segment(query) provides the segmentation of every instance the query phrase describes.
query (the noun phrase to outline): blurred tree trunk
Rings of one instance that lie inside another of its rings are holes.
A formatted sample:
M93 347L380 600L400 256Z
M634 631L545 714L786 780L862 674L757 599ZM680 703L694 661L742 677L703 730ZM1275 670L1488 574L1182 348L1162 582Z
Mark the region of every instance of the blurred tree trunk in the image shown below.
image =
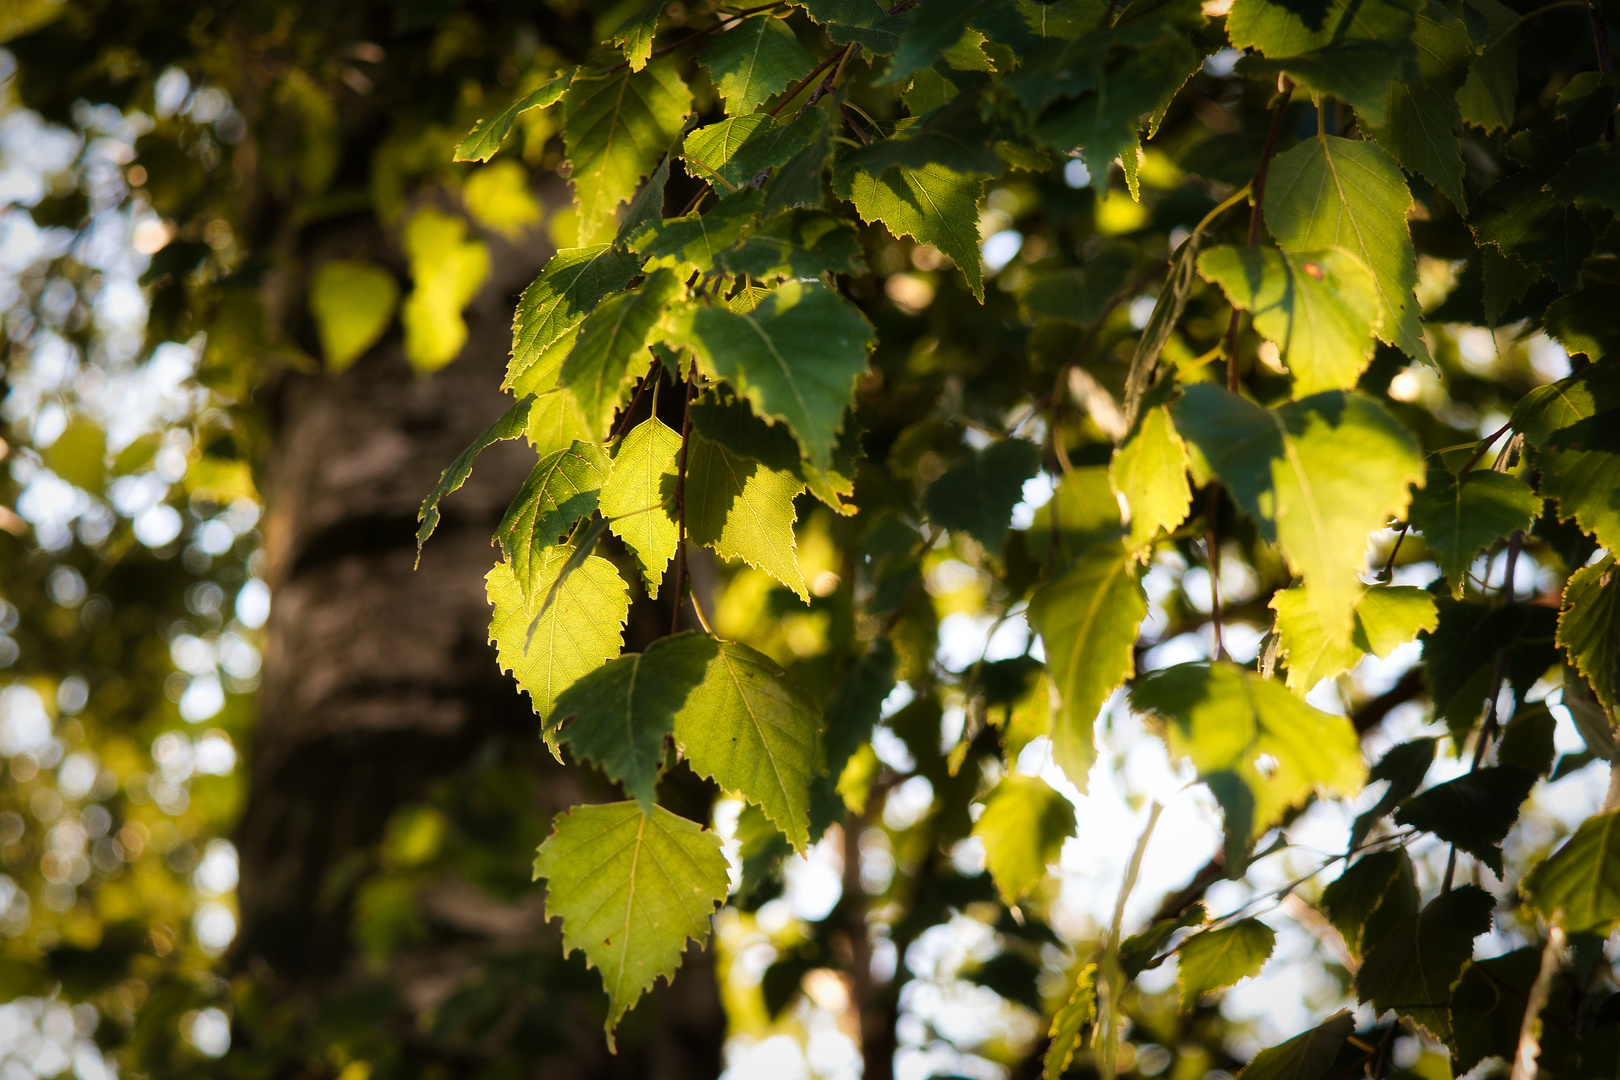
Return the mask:
M365 975L350 934L355 886L396 807L429 798L432 783L503 747L538 748L538 721L487 643L489 614L482 580L496 556L489 537L534 460L523 442L500 444L483 454L470 482L446 502L444 519L415 570L416 511L444 467L511 403L498 389L510 343L510 319L516 298L551 252L535 239L515 247L488 235L492 275L465 314L470 333L460 359L429 377L409 368L397 329L342 376L288 373L264 395L273 444L265 473L267 577L273 591L246 808L239 827L241 924L234 963L281 999L335 991ZM693 955L681 969L676 987L660 987L619 1037L619 1054L610 1058L596 1021L573 1024L577 1053L539 1069L547 1077L659 1077L710 1080L719 1073L724 1019L707 958ZM540 947L560 956L560 935L541 918L543 886L514 907L452 882L430 890L422 901L436 944L395 956L387 976L399 991L410 1032L492 950ZM361 256L404 269L373 224L323 228L300 262L309 268L328 258ZM543 818L584 797L581 776L535 751ZM601 994L594 972L574 994Z

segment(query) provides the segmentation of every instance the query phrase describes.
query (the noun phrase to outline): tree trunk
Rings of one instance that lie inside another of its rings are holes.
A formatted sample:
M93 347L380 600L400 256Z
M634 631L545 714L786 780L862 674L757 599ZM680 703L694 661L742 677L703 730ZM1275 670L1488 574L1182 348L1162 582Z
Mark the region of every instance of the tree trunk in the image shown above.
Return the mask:
M425 1039L426 1023L453 990L485 977L489 960L531 951L550 960L532 987L568 1037L523 1072L551 1077L715 1077L725 1023L706 956L690 954L675 988L661 987L628 1021L610 1058L599 1028L600 979L577 962L562 964L559 934L543 921L541 884L516 903L495 901L464 880L438 880L417 895L432 940L392 956L381 979L361 961L352 935L353 900L391 815L402 804L429 801L436 781L468 777L480 762L533 761L541 820L572 803L610 797L587 774L558 765L542 753L530 703L496 664L482 579L496 556L489 537L535 459L523 442L501 443L483 454L469 483L446 502L439 529L414 570L416 511L443 468L511 403L497 391L508 351L513 303L551 251L537 242L515 248L489 235L493 274L465 315L470 333L460 359L429 377L409 369L395 332L341 376L289 374L268 395L273 447L265 471L267 577L275 598L266 636L257 732L251 750L248 802L239 827L241 925L233 962L280 999L318 1003L325 995L380 981L397 992L397 1026L403 1040ZM523 1059L496 1024L492 1035L458 1056L426 1043L407 1056L440 1058L455 1076L484 1072L493 1057L509 1065ZM344 232L327 227L303 265L358 254L399 265L370 226Z

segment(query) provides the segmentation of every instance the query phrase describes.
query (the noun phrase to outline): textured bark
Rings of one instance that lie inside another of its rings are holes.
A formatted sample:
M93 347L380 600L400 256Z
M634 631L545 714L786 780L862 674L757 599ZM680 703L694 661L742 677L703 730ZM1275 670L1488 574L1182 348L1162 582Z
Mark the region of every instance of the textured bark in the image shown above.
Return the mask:
M535 245L517 249L489 236L493 274L465 316L471 333L460 359L429 377L409 369L397 331L341 376L289 374L267 400L274 447L265 469L267 577L273 591L247 805L239 827L241 924L234 962L286 996L318 996L366 977L349 937L354 884L334 873L379 842L391 812L403 803L426 799L433 781L467 768L476 754L533 747L545 817L585 796L590 779L538 754L537 720L487 642L489 615L482 580L496 556L489 537L535 459L523 442L499 444L483 454L470 482L444 504L444 518L415 570L416 510L444 467L511 403L497 391L508 350L512 304L550 252ZM725 1025L706 956L694 953L682 968L677 987L657 990L619 1037L620 1054L609 1058L595 1021L583 1020L571 1058L547 1061L546 1077L715 1077ZM488 953L538 947L560 956L559 935L541 919L542 886L519 904L497 903L463 881L428 888L419 905L435 931L433 944L394 958L388 975L408 1013L402 1031L433 1010ZM305 265L335 256L387 257L373 228L349 232L326 230ZM453 1074L479 1071L472 1060Z

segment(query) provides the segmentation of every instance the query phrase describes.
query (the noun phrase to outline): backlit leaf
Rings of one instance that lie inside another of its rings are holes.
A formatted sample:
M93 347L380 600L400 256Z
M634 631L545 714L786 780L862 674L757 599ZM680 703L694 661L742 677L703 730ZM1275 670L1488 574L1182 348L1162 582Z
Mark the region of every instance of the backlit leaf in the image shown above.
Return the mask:
M1360 754L1359 737L1347 719L1320 711L1299 699L1280 684L1226 662L1183 664L1150 673L1138 681L1131 693L1131 706L1139 711L1154 713L1168 721L1167 740L1173 755L1191 760L1201 780L1222 774L1238 779L1252 798L1251 837L1261 836L1285 810L1300 803L1315 790L1347 797L1359 791L1368 772ZM1241 811L1243 807L1217 788L1217 799ZM1228 812L1228 829L1236 824Z
M399 287L393 275L386 268L361 260L339 260L322 264L315 272L310 283L309 307L316 324L328 370L335 374L342 372L379 340L391 322L399 296Z
M622 647L621 629L629 611L628 589L612 563L593 554L563 579L545 613L535 620L571 553L567 547L548 549L532 587L526 592L507 563L499 561L486 576L487 596L494 610L489 638L497 647L497 658L502 670L510 671L542 720L542 735L555 750L555 723L549 722L557 696L577 679L619 655Z
M715 174L734 187L750 185L756 176L782 165L809 146L819 130L826 126L825 114L813 111L784 124L767 114L759 113L733 117L692 131L684 139L682 157L689 165L688 171L701 179Z
M673 735L675 715L703 678L717 647L713 639L693 631L655 640L643 653L625 654L578 680L559 696L554 710L561 726L556 739L582 759L596 764L608 777L623 784L627 794L637 800L644 812L652 811L656 784L664 765L665 739Z
M502 389L515 389L519 395L549 390L573 342L571 333L605 298L623 289L640 270L640 258L604 244L586 248L565 249L551 258L541 275L521 294L514 319L512 352Z
M1409 171L1419 174L1439 188L1460 210L1466 210L1461 147L1457 131L1462 122L1456 94L1466 80L1474 51L1464 22L1436 0L1429 0L1417 14L1413 37L1421 79L1413 80L1396 79L1389 84L1389 96L1384 124L1363 123L1369 134Z
M609 528L632 550L641 566L648 596L656 599L663 574L678 545L678 528L669 502L674 490L681 440L678 434L653 415L632 429L617 447L611 476L601 490L600 505L603 514L610 518Z
M1495 900L1490 894L1474 885L1465 885L1436 897L1419 913L1404 921L1368 951L1354 979L1358 1000L1372 1003L1380 1011L1391 1009L1421 1026L1436 1038L1445 1039L1450 1036L1449 1005L1451 990L1473 953L1473 939L1490 931Z
M1231 986L1241 980L1258 974L1271 955L1275 945L1275 931L1258 919L1246 918L1224 927L1198 932L1184 940L1177 950L1180 993L1180 1011L1184 1013L1191 1010L1205 994Z
M592 442L595 438L588 430L575 398L565 389L555 388L533 397L533 402L523 434L535 451L542 457L556 450L566 448L575 441Z
M1015 905L1046 878L1048 864L1056 863L1066 839L1075 835L1076 821L1073 804L1038 777L1008 774L984 797L985 808L973 828L973 834L983 841L986 864L1005 904Z
M1408 485L1423 482L1422 462L1413 439L1378 403L1357 394L1325 392L1269 411L1209 383L1191 385L1171 408L1179 433L1196 447L1267 538L1279 541L1290 566L1302 575L1324 636L1338 648L1352 636L1354 607L1363 589L1357 573L1363 568L1369 533L1403 512L1409 497Z
M1468 569L1481 551L1508 537L1515 529L1528 531L1541 510L1541 501L1525 482L1504 473L1481 469L1458 476L1441 466L1430 467L1426 486L1414 494L1408 517L1411 525L1422 533L1426 545L1433 551L1454 597L1461 598Z
M599 305L585 320L575 343L558 374L558 383L574 397L594 439L609 435L615 413L627 391L645 371L651 359L646 346L670 302L682 291L680 280L667 268L651 273L637 290L614 295Z
M589 442L573 442L569 447L552 452L537 463L497 528L496 538L517 580L531 601L548 563L547 549L554 547L579 519L596 511L600 489L609 477L612 462L600 448Z
M1067 1072L1075 1051L1081 1044L1080 1036L1084 1027L1094 1019L1096 1010L1095 976L1096 964L1087 964L1080 972L1070 996L1065 1003L1054 1015L1049 1032L1050 1043L1043 1061L1042 1080L1059 1080Z
M708 210L653 223L631 238L630 246L648 256L648 267L669 267L675 270L678 278L688 278L694 272L709 273L714 267L716 256L733 245L756 218L763 200L763 193L751 187L725 197Z
M717 835L658 806L646 814L635 801L574 807L554 818L552 833L540 847L535 862L535 879L547 879L546 916L562 920L565 952L583 951L589 965L599 971L610 1000L606 1026L612 1048L612 1028L658 977L673 978L689 937L702 943L710 931L710 917L729 892L727 864Z
M1054 568L1061 568L1096 544L1120 539L1126 531L1122 522L1118 500L1109 481L1108 469L1102 466L1077 466L1062 474L1050 499L1035 510L1030 527L1024 533L1023 542L1031 554L1043 560L1055 559ZM1054 538L1058 549L1054 556L1050 549Z
M839 197L853 202L863 222L883 224L894 237L909 236L921 243L931 245L952 259L964 275L975 296L983 300L982 272L977 227L977 204L985 186L982 176L958 174L936 164L920 168L897 167L877 176L858 170L836 170L833 189Z
M707 306L694 306L678 321L674 339L692 347L705 371L730 383L761 417L786 422L812 464L823 470L831 468L846 405L852 402L856 380L865 372L873 331L858 309L821 284L789 281L765 298L753 311L741 314Z
M480 120L455 149L454 161L488 161L497 151L510 130L518 115L531 109L548 107L556 103L568 87L576 69L569 69L532 92L518 99L487 120Z
M689 441L685 495L688 537L692 542L711 547L724 558L739 559L770 574L808 602L809 594L798 567L793 527L796 517L793 501L804 485L791 471L770 468L751 458L745 457L694 432Z
M1373 0L1361 3L1343 0L1311 5L1263 0L1236 0L1227 19L1227 33L1234 48L1257 48L1272 63L1252 69L1255 75L1275 77L1277 70L1286 70L1297 82L1350 103L1373 124L1383 124L1386 98L1391 82L1408 73L1416 75L1412 37L1416 27L1415 16L1423 0Z
M1358 258L1341 251L1284 253L1271 248L1222 246L1210 249L1198 257L1199 274L1220 285L1233 305L1252 312L1255 329L1275 345L1293 377L1293 394L1299 398L1319 391L1352 388L1372 358L1377 302L1372 274Z
M1124 498L1130 514L1129 545L1141 550L1161 531L1174 531L1186 519L1192 496L1187 477L1187 447L1176 430L1168 406L1158 405L1142 413L1136 428L1114 453L1108 474L1111 485Z
M514 439L524 434L537 399L531 396L522 398L488 428L446 468L432 491L424 501L418 515L419 527L417 535L418 553L435 529L440 519L439 504L443 499L461 487L470 476L476 459L481 452L497 442Z
M1374 328L1380 339L1396 346L1415 359L1430 359L1422 338L1414 290L1417 281L1416 258L1406 218L1414 203L1398 165L1374 143L1327 136L1306 140L1272 160L1263 212L1268 229L1284 251L1297 252L1341 248L1353 254L1372 272L1378 296L1378 321Z
M631 14L609 35L608 40L622 48L630 70L638 73L645 67L650 57L658 19L665 6L661 0L655 2Z
M1060 703L1053 729L1054 756L1076 787L1085 792L1090 767L1095 758L1092 727L1105 701L1134 671L1134 643L1147 606L1139 564L1121 543L1100 543L1078 558L1061 576L1032 596L1027 614L1031 628L1042 637L1050 677Z
M576 75L563 97L566 116L564 138L579 217L579 241L586 246L606 239L613 229L612 217L618 205L630 199L643 178L650 174L679 135L690 109L691 94L667 58L634 73L627 67L614 73Z
M1514 429L1540 450L1535 460L1541 474L1538 490L1544 497L1557 499L1560 520L1574 520L1610 551L1620 549L1620 436L1620 376L1612 364L1594 364L1555 384L1534 389L1520 401L1513 414Z
M1303 696L1323 679L1333 677L1354 666L1363 653L1372 653L1382 659L1388 657L1396 647L1414 640L1421 631L1432 631L1438 626L1438 613L1432 595L1415 587L1384 586L1367 588L1356 602L1354 630L1349 643L1335 643L1324 632L1306 587L1296 587L1274 593L1269 605L1277 612L1277 630L1288 670L1287 685Z
M760 807L799 853L809 844L809 790L815 771L821 710L799 685L771 659L741 644L720 641L700 685L692 691L675 719L675 739L694 770Z
M865 268L860 240L849 224L823 211L798 208L779 215L748 236L736 249L720 254L719 263L729 273L758 279L819 277L823 273L861 273Z
M1617 570L1615 556L1612 552L1595 564L1582 568L1570 577L1564 590L1556 640L1565 651L1573 665L1587 681L1594 695L1611 717L1620 716L1620 574Z
M764 102L808 73L816 64L816 57L803 47L785 22L767 15L748 19L720 34L698 55L698 63L708 69L728 113L736 117L752 113Z
M1576 933L1597 928L1600 932L1620 916L1620 810L1589 817L1568 841L1543 863L1533 869L1521 887L1530 905L1549 918L1556 917L1567 931Z

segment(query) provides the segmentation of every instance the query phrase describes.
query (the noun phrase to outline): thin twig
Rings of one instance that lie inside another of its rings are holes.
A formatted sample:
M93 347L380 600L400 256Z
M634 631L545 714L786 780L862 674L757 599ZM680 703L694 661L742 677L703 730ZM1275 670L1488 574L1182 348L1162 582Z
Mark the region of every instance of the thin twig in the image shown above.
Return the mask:
M695 396L697 381L697 368L694 360L689 373L682 428L675 496L678 522L678 542L676 556L676 570L671 627L671 634L678 632L685 584L686 568L686 515L684 494L691 426L690 406Z
M777 104L767 111L767 115L775 116L795 97L808 86L830 66L838 60L843 52L836 52L830 55L819 64L807 75L786 92Z
M838 55L838 66L828 74L808 97L795 114L795 120L816 104L832 87L848 62L860 47L857 43L852 42Z
M652 363L652 368L642 380L635 394L621 415L609 438L608 443L616 443L628 429L633 413L650 384L655 385L661 377L662 371L661 361L655 356ZM656 412L656 397L653 411Z
M1218 481L1210 481L1206 498L1205 521L1206 528L1205 539L1207 560L1209 569L1211 594L1211 611L1213 634L1213 659L1220 660L1224 654L1222 639L1222 619L1219 586L1219 565L1220 559L1217 532L1217 518L1220 502L1220 486Z

